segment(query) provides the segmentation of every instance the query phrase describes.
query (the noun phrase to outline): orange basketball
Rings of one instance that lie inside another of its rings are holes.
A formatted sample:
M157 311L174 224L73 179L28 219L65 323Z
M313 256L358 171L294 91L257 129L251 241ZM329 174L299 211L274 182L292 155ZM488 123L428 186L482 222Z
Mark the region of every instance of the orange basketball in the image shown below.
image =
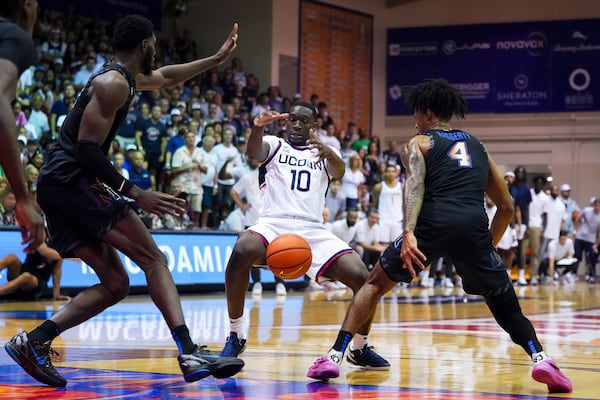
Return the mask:
M268 246L266 252L266 261L269 268L276 276L282 279L295 279L303 276L310 267L312 262L312 254L311 249L307 241L297 234L282 234L275 238Z

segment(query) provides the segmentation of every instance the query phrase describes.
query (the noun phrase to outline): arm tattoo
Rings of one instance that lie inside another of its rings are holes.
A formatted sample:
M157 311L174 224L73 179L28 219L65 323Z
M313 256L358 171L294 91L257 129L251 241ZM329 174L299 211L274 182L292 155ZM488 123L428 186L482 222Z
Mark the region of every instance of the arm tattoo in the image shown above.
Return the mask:
M410 142L403 148L402 155L403 161L406 168L406 175L407 177L404 188L404 230L414 231L423 201L425 189L424 183L426 170L424 157L417 142Z

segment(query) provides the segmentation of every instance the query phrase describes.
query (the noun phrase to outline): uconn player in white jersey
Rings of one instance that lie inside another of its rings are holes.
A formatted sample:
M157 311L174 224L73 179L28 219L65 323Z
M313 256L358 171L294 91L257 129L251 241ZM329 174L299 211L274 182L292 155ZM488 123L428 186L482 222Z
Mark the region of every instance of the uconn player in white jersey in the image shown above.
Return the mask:
M263 192L263 204L257 223L241 234L237 240L227 266L225 283L231 331L221 355L236 356L245 349L246 333L243 328L244 297L249 286L249 273L252 265L264 263L267 244L282 233L296 233L305 238L310 245L313 254L312 265L306 275L318 282L329 280L341 281L356 293L368 277L368 271L358 255L349 246L327 230L322 223L322 216L329 179L342 177L346 168L338 151L322 143L315 134L317 113L313 106L304 102L298 102L291 107L289 113L268 112L256 117L247 147L248 156L260 161L259 181ZM372 319L372 315L354 337L350 348L357 354L349 361L366 369L389 369L389 363L373 351L366 343ZM272 136L263 136L264 126L282 119L286 120L286 138L282 139Z

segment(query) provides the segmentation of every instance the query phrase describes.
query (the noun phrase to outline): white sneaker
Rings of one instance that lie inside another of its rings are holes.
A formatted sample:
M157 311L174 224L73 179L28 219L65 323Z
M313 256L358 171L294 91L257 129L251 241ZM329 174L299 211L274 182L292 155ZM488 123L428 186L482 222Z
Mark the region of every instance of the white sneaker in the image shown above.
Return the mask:
M276 284L276 289L275 287L276 295L279 296L286 296L287 293L285 285L282 283L280 282Z
M531 285L533 286L537 286L538 284L538 279L534 276L532 276L530 282Z
M528 284L524 277L519 277L517 281L517 284L522 286L526 286Z
M260 282L256 282L253 286L252 293L253 296L261 296L263 291L263 288L261 283Z
M454 285L451 279L447 277L442 279L442 286L445 288L454 288Z
M566 283L571 284L573 284L575 281L575 275L570 272L566 274L565 275L565 279Z

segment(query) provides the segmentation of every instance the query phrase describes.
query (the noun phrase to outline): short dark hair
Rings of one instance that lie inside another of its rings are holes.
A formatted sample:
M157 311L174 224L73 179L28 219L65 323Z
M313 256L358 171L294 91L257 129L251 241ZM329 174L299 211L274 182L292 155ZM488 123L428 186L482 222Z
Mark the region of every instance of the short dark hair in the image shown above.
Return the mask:
M0 3L0 16L8 18L12 20L16 17L18 9L23 6L25 0L2 0Z
M405 101L412 111L424 112L428 109L436 115L441 120L448 121L455 115L460 118L464 118L467 111L467 106L466 102L458 90L443 79L433 79L409 88Z
M568 234L569 233L565 230L560 230L559 235L560 236L567 236Z
M153 25L151 21L144 17L139 15L129 15L120 19L116 24L113 31L112 46L115 51L131 51L143 41L153 35Z
M312 109L313 119L315 122L317 119L317 111L314 106L310 103L305 101L295 101L290 108L293 107L298 106L310 109L311 111Z

